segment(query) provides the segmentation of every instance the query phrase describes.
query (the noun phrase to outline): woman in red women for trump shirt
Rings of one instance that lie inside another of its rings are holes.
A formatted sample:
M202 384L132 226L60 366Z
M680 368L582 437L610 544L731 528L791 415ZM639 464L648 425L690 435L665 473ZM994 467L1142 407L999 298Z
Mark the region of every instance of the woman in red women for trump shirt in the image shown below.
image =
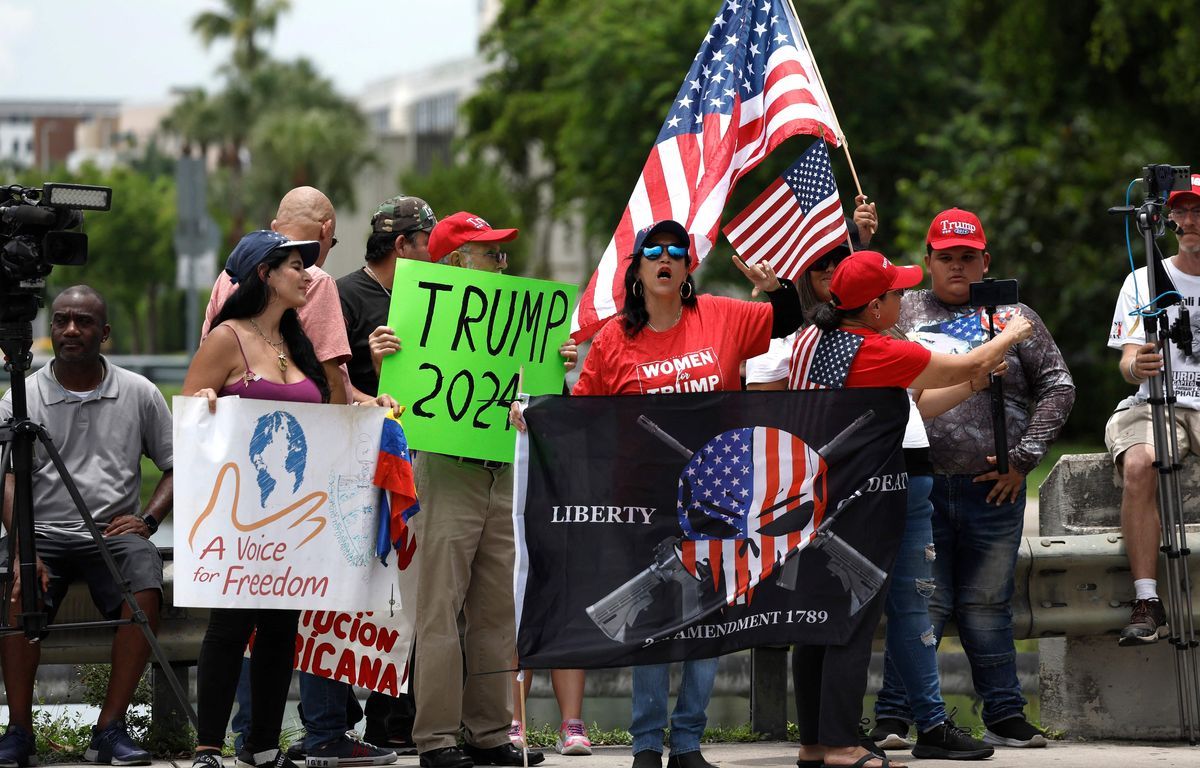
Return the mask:
M691 275L687 231L675 221L662 221L639 232L625 275L625 304L622 313L597 334L572 394L588 395L683 393L741 389L739 369L742 361L767 351L771 338L786 335L799 326L801 313L798 296L789 281L778 280L768 265L747 266L735 257L735 264L755 286L754 293L765 292L771 303L751 302L697 293Z
M784 337L799 327L802 317L798 293L789 281L777 279L768 265L747 266L735 257L735 264L755 286L754 295L765 291L771 303L744 301L698 294L689 273L692 267L688 233L680 223L663 220L639 232L624 276L625 298L624 310L595 336L573 395L601 395L709 392L741 389L740 368L742 361L766 351L772 337ZM717 659L685 660L677 702L670 719L670 768L711 768L700 753L700 739L707 721L705 712L716 673ZM634 768L661 768L664 730L668 724L669 664L634 666L632 716ZM509 414L517 429L525 429L517 403Z

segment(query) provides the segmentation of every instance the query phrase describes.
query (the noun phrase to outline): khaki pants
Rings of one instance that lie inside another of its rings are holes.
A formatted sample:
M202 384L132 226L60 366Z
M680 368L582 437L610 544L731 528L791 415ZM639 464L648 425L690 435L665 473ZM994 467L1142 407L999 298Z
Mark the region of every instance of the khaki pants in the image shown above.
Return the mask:
M514 541L512 519L512 466L494 470L439 454L419 452L414 459L414 472L422 510L412 519L417 540L420 581L416 612L415 717L413 737L419 752L455 746L461 722L468 744L488 749L508 743L507 730L511 720L510 679L515 643L513 588ZM465 654L460 646L457 619L461 609L465 617ZM467 677L463 680L463 655Z

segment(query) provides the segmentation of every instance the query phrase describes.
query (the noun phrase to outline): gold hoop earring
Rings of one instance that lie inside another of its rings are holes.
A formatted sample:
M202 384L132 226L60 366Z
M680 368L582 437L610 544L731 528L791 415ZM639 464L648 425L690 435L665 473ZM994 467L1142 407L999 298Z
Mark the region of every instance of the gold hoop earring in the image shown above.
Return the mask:
M692 284L685 279L685 280L681 287L680 292L682 299L688 299L693 295L694 291Z
M644 289L640 280L635 280L632 288L632 292L634 296L638 297L642 297L644 293Z

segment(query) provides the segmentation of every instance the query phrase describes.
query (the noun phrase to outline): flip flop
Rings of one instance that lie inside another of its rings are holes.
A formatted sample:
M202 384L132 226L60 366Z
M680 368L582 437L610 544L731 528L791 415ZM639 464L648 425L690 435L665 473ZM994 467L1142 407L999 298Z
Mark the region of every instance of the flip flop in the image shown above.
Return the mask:
M797 768L823 768L824 764L823 760L801 760L797 759L796 764Z
M849 766L837 766L823 763L823 768L863 768L870 760L882 760L881 768L891 768L891 760L887 757L880 757L874 754L868 753Z

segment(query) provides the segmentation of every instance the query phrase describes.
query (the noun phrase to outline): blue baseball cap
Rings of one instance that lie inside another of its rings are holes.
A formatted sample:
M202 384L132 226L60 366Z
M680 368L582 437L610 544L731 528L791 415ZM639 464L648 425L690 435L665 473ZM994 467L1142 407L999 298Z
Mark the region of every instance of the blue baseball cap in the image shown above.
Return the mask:
M306 268L313 266L319 257L320 243L314 240L300 241L292 241L280 233L270 230L260 230L246 234L234 248L225 265L225 271L229 276L232 283L236 284L250 276L260 263L277 250L297 249Z
M690 238L687 229L681 224L673 220L662 220L640 230L636 235L632 254L640 254L647 239L653 235L664 232L674 235L686 246L690 247Z

